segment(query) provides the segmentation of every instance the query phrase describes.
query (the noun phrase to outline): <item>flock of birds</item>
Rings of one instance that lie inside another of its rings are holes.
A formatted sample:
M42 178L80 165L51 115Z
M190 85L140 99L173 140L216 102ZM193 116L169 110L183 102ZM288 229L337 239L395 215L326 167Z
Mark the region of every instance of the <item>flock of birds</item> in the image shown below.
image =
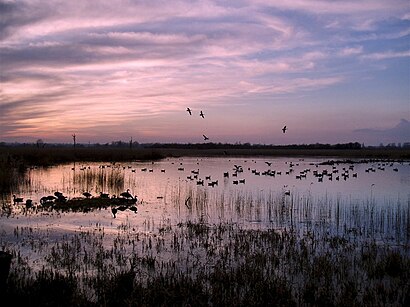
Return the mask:
M100 192L99 196L97 196L94 198L116 200L116 204L117 203L121 204L117 207L113 206L111 207L111 211L115 219L118 211L122 211L129 210L137 214L138 209L136 205L138 202L138 197L131 194L129 188L127 191L120 193L120 196L113 195L110 197L109 193ZM44 196L40 198L40 206L53 205L57 203L66 203L68 200L67 196L64 196L62 192L57 191L52 195ZM32 199L28 199L24 202L24 197L18 197L13 193L13 205L24 204L26 209L32 209L35 205ZM93 195L87 191L86 191L81 194L86 198L84 199L89 199L93 198Z
M255 168L251 166L258 161L256 160L253 159L249 160L244 160L244 165L234 164L231 171L223 171L224 184L231 181L233 185L238 185L245 184L246 180L250 179L249 175L274 177L284 175L289 175L297 180L309 179L313 177L319 182L336 180L335 181L343 180L345 181L349 178L357 178L358 176L354 163L342 165L344 167L337 167L338 163L329 162L329 164L317 163L305 163L299 166L300 162L285 162L287 168L275 169L273 163L269 161L264 161L268 169ZM90 192L86 191L82 193L83 198L73 198L73 200L92 199L105 199L112 200L111 207L111 211L114 219L119 211L129 210L137 213L138 198L130 193L129 188L118 196L101 192L97 195L93 196ZM186 177L187 181L196 181L196 185L214 187L218 186L219 181L214 179L208 174L204 176L200 176L200 168L192 169ZM39 205L50 205L66 203L69 199L62 193L57 191L52 195L44 196L40 198ZM374 163L363 171L369 173L379 171L384 171L389 167L395 172L400 171L392 162L381 162L376 165ZM13 195L13 205L24 204L28 210L36 205L32 199L28 199L24 202L24 198ZM105 165L98 168L115 167L126 169L130 169L132 166L110 165ZM185 172L185 165L180 161L176 171ZM284 185L284 195L291 195L286 185ZM89 170L90 166L79 168L82 170ZM143 172L147 171L146 167L140 169ZM165 169L161 169L161 173L165 173ZM151 173L155 169L149 169ZM199 160L196 165L200 165ZM135 172L135 168L130 171ZM241 174L247 170L246 174ZM359 163L365 163L364 160ZM156 197L159 199L164 197ZM303 162L303 159L298 160ZM175 162L170 163L175 165Z
M199 114L199 116L203 118L204 119L205 117L203 111L201 110ZM188 106L186 110L192 117L192 111ZM209 136L208 138L205 134L201 135L203 136L204 140L205 141L209 140Z
M282 128L282 132L285 134L288 129L286 125ZM187 107L186 111L192 116L192 111L190 107ZM205 117L203 111L201 110L199 114L199 116L203 118L204 119ZM208 141L209 139L209 137L204 134L203 135L204 141Z

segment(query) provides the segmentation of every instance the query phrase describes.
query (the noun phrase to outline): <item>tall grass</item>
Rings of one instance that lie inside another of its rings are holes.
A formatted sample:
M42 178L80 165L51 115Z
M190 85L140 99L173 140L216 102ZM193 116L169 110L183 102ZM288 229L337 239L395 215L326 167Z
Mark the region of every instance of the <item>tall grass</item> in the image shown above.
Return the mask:
M99 192L108 191L114 191L118 194L119 192L124 190L124 181L125 183L124 173L122 169L111 167L110 168L98 169L87 169L76 172L73 179L73 184L79 188L85 191L89 191L92 189Z

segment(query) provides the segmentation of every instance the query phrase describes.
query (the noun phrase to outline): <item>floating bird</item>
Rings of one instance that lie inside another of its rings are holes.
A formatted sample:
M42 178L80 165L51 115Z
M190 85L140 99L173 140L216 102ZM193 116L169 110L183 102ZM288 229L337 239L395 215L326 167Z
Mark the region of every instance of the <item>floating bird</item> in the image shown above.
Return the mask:
M133 198L133 196L129 193L129 189L128 188L126 192L123 192L119 195L125 198Z
M129 207L122 205L118 207L117 210L124 211Z
M116 218L117 210L114 206L111 210L112 213L114 218Z
M23 202L23 198L19 197L16 197L16 195L13 195L13 200L14 204L18 203Z
M109 194L107 193L100 192L100 198L108 199L109 198Z
M137 213L138 210L136 206L132 206L128 208L130 210L134 212L135 213Z
M205 135L203 135L205 141L208 140L210 140L208 139L210 138Z
M55 197L51 195L49 196L44 196L40 198L40 204L45 204L49 202L51 202L55 200ZM49 198L51 197L54 199Z
M93 195L92 194L88 192L85 192L81 194L87 198L89 198Z
M67 197L63 195L61 195L57 197L57 201L63 203L67 201Z
M285 133L287 129L286 124L282 129L283 133Z
M204 117L203 111L200 111L200 115L203 119Z
M25 204L27 209L31 208L33 205L33 203L31 199L27 199Z
M190 115L192 115L191 109L188 107L186 110L189 114Z
M54 195L58 198L63 196L63 193L58 191L57 191L53 193L55 194Z

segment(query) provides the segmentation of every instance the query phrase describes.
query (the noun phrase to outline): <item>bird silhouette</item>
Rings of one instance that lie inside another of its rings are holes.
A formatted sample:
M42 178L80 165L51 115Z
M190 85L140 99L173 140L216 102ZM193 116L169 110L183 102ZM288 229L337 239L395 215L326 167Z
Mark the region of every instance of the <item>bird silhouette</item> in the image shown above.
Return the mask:
M200 112L200 115L203 119L204 117L204 115L202 109Z
M100 192L100 198L103 198L108 199L109 198L109 194L107 193Z
M210 140L208 139L210 138L205 135L203 135L205 141L208 140Z
M138 210L136 206L132 206L128 208L130 210L134 212L135 213L137 213Z
M111 210L112 213L114 218L116 218L117 210L114 206Z
M27 199L25 204L27 209L31 208L33 205L33 201L31 199Z
M285 133L287 129L286 124L282 129L283 133Z
M119 195L125 198L133 198L133 196L129 193L129 189L128 188L126 192L123 192Z
M23 202L23 198L19 197L16 197L16 195L13 195L13 200L14 204L18 203Z
M83 192L85 193L81 194L87 198L89 198L93 195L92 194L88 192Z
M117 207L117 210L124 211L128 208L128 207L124 205L120 205L122 206Z
M273 165L272 164L272 162L270 162L266 161L265 163L269 166Z
M63 196L63 193L58 191L57 191L55 192L54 193L54 194L57 198Z
M185 110L191 115L192 115L191 109L189 107Z

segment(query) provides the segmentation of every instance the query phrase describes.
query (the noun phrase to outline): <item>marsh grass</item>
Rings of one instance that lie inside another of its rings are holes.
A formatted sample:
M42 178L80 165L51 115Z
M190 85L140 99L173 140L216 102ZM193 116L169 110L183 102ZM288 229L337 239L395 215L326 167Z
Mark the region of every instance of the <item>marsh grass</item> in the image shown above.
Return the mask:
M161 221L156 232L137 231L128 219L118 227L116 233L108 232L102 227L70 234L55 238L51 232L29 227L15 229L13 240L0 238L0 246L14 255L5 295L16 303L37 306L52 305L105 306L179 305L263 306L267 305L294 306L307 304L317 306L343 306L408 305L410 289L409 224L409 204L391 204L381 207L369 201L363 204L341 204L339 200L333 201L328 198L314 199L310 196L260 195L256 197L243 192L223 199L224 208L248 213L242 216L261 217L271 208L270 227L252 228L235 221L211 223L209 202L223 201L201 190L188 190L188 194L192 199L192 207L187 209L177 190L172 200L182 202L181 210L191 210L191 216L176 224L168 219ZM40 262L32 263L33 255Z
M27 167L32 166L47 166L75 162L100 162L109 161L114 162L144 160L156 160L166 157L157 150L141 148L136 149L122 148L96 147L53 147L37 148L33 146L9 147L4 147L0 146L0 157L7 157L11 159L19 161Z
M122 169L111 167L109 168L102 168L94 169L96 168L81 170L76 172L73 179L73 183L77 188L81 190L88 191L93 190L102 192L105 191L117 191L117 193L124 190L125 175Z

